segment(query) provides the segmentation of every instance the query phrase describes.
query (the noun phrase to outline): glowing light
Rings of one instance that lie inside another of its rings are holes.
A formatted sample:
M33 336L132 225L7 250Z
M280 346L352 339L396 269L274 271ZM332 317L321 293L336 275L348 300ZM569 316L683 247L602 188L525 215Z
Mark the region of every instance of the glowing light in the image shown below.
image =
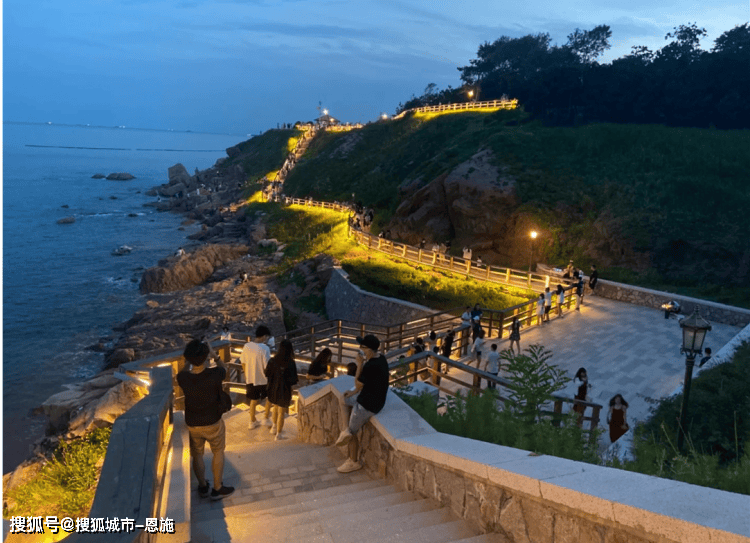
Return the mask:
M326 115L328 114L328 110L327 109L323 109L323 114Z
M536 239L538 235L538 233L537 232L532 230L530 233L531 240L532 239Z
M472 98L474 95L474 91L472 90L471 89L468 93L469 98Z

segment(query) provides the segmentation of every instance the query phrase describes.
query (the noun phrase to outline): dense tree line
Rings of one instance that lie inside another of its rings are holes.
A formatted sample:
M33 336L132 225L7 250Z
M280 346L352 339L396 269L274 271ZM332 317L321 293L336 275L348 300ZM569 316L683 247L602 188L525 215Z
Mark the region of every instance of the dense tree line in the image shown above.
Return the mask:
M481 100L497 99L507 96L518 98L526 111L552 124L574 124L593 121L647 123L658 123L677 126L732 128L750 128L750 24L739 25L717 37L710 51L701 50L699 41L707 31L693 23L677 27L664 38L669 42L656 52L642 45L632 47L631 53L604 65L596 61L610 46L611 29L605 24L589 30L575 29L564 45L553 45L547 33L511 38L506 36L479 46L476 57L466 66L458 68L463 86L440 90L433 84L428 85L423 95L399 105L399 111L423 105L467 101L469 89Z

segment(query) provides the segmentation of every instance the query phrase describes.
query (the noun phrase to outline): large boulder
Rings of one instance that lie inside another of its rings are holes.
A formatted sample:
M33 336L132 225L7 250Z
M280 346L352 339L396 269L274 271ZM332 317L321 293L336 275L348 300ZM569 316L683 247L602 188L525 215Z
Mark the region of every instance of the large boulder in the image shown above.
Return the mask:
M75 223L75 217L71 216L63 218L62 218L57 221L57 224L70 224Z
M214 272L218 268L248 253L248 247L244 245L207 245L199 248L182 258L169 260L163 265L150 268L143 274L140 285L140 292L145 293L164 293L187 289L204 283Z
M116 418L128 410L145 396L146 389L131 381L123 381L110 388L99 398L84 405L72 415L68 425L68 437L79 437L98 428L111 426Z
M168 169L169 183L171 185L175 185L181 183L186 186L191 185L191 177L184 166L180 163L174 165Z
M106 394L109 389L121 382L113 376L111 371L106 371L85 382L65 386L66 390L50 397L42 404L41 411L48 417L50 428L54 431L64 431L72 415L91 402L97 400Z

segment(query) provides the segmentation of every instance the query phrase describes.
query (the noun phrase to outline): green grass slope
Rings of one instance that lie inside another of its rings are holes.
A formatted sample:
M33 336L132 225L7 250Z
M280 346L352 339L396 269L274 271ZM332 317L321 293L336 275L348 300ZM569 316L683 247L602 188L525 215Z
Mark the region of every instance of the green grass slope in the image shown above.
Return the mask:
M472 157L479 149L490 149L505 175L515 176L520 213L529 214L547 234L540 246L543 259L555 263L573 256L582 267L593 262L587 254L587 244L615 239L634 252L646 255L647 265L613 264L603 271L601 276L647 286L670 289L734 304L750 305L750 294L746 287L750 274L750 223L744 215L750 204L750 132L640 125L594 124L578 127L546 127L530 120L522 111L466 112L443 115L413 115L394 121L374 123L356 132L323 134L317 138L286 182L286 193L330 200L350 200L352 192L367 205L374 205L386 220L400 202L398 186L412 179L423 185Z
M242 166L248 180L254 181L269 173L280 169L289 152L288 144L290 139L298 137L302 132L294 129L277 129L268 131L261 135L252 138L236 145L228 150L229 157L222 165L222 169L227 169L237 164ZM233 156L232 149L237 149L238 153Z

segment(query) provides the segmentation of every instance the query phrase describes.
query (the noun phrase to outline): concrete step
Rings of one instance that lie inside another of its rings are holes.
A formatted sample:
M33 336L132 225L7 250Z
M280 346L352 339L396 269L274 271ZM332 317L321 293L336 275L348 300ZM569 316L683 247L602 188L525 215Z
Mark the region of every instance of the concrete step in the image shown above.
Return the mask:
M374 493L378 492L383 493L391 493L396 492L394 488L379 480L373 480L355 484L335 486L320 490L315 490L304 492L259 501L249 502L222 508L229 514L234 514L240 510L244 514L253 512L258 513L262 511L279 507L294 505L304 502L314 501L359 491L373 490Z
M438 529L436 525L442 525L456 521L447 509L430 509L430 510L404 515L394 518L382 516L377 518L368 515L369 512L364 512L357 518L357 522L341 522L339 518L325 524L327 529L336 543L359 543L363 541L381 542L388 541L417 541L434 542L434 537L447 530ZM451 533L451 537L441 541L448 541L473 536L473 533L465 523L460 522L450 527L456 529L455 537ZM421 533L431 527L434 531L430 539L422 539ZM406 536L410 532L415 532Z
M289 498L294 498L294 503L273 507L267 507L264 501L248 503L231 507L224 510L235 516L240 516L260 518L276 517L326 508L348 507L350 503L357 503L364 501L384 498L383 506L388 505L390 500L397 500L393 503L399 503L406 500L393 487L386 485L348 492L344 490L354 485L344 485L337 487L332 487L323 491L327 494L322 497L312 497L304 493L287 496ZM410 493L405 493L411 497Z
M439 523L427 526L419 526L409 530L393 534L389 536L361 540L362 543L445 543L457 541L471 540L474 533L468 526L466 522L461 520L454 520L452 521Z
M363 502L363 508L350 513L339 513L336 508L318 509L297 514L274 517L241 517L233 516L211 521L215 527L227 529L233 540L238 540L250 536L256 541L274 541L281 533L288 539L293 538L294 540L311 535L329 534L337 541L337 534L345 534L351 541L359 541L358 533L362 526L370 526L377 531L379 524L389 524L401 518L431 511L432 505L426 500L415 500L409 502L370 509ZM214 535L221 535L221 531L217 534L214 529Z

